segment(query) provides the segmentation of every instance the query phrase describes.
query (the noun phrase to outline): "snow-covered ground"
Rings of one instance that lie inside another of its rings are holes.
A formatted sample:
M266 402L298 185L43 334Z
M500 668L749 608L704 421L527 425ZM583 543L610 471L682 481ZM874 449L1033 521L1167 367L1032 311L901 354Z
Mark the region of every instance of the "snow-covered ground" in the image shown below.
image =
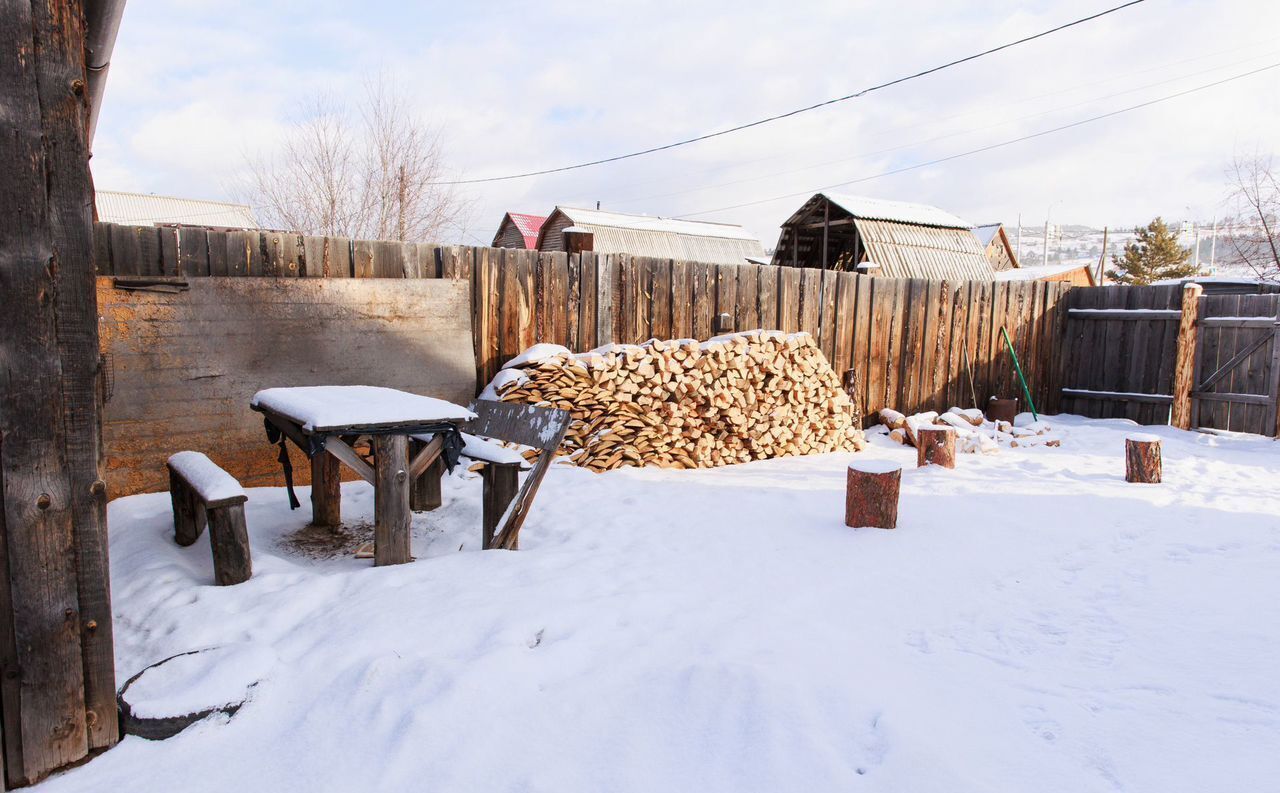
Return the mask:
M444 508L415 519L415 564L376 569L349 556L313 559L280 545L282 537L307 523L308 509L290 513L281 489L252 489L247 507L256 575L242 586L214 587L207 540L185 549L174 545L166 494L116 500L109 511L119 677L180 651L219 645L247 645L269 670L237 716L211 718L162 743L132 737L92 762L41 784L40 791L550 791L947 791L1262 791L1276 788L1280 762L1280 443L1155 429L1164 440L1165 485L1129 485L1122 479L1124 423L1063 418L1063 447L1004 449L992 456L964 455L956 470L905 470L898 530L846 529L842 519L846 454L784 459L702 471L622 470L602 475L555 467L547 477L516 552L478 552L480 479L456 474L446 481ZM371 518L372 491L359 482L344 486L344 519L352 524ZM865 454L911 462L914 452L879 438Z

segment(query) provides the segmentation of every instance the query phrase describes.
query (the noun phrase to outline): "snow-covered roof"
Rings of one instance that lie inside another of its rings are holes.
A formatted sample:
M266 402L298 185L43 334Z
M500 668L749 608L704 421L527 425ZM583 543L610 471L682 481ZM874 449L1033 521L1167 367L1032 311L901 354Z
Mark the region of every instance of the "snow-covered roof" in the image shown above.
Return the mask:
M1089 265L1076 262L1042 266L1025 266L1015 269L999 271L995 273L995 281L1031 281L1080 269L1088 269Z
M128 225L178 224L236 228L258 228L251 206L236 203L104 190L98 190L94 196L99 221Z
M974 235L984 247L990 244L998 233L1002 225L1001 223L990 224L977 226L972 229Z
M739 225L620 213L599 210L557 206L556 209L566 215L575 226L601 226L642 231L664 232L697 236L744 240L755 240L755 236Z
M826 192L822 194L856 218L890 221L919 225L947 228L972 229L972 224L951 213L934 206L859 196L851 196Z

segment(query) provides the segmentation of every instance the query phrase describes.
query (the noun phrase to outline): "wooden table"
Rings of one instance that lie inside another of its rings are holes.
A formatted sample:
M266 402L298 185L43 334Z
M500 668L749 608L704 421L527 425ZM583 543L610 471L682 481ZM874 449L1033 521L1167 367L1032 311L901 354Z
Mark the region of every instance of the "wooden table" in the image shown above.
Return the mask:
M388 388L364 386L314 386L266 389L255 394L250 408L263 414L267 422L307 454L311 462L313 524L338 526L340 519L339 463L345 465L375 488L375 565L399 564L411 561L410 493L415 481L432 467L444 450L446 433L439 432L443 425L455 428L475 416L466 408L445 401ZM375 459L372 466L357 454L351 445L366 435L371 440ZM411 436L434 433L434 437L409 456Z

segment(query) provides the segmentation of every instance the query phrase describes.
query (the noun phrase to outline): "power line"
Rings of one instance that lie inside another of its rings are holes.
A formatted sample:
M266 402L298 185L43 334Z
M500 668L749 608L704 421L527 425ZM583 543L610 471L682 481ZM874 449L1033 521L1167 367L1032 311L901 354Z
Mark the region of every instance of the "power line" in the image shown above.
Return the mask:
M803 196L873 180L943 163L1041 137L1175 99L1187 95L1219 86L1280 67L1280 62L1199 86L1074 122L951 155L847 181L783 195L713 209L681 214L673 217L688 218L768 203L774 201Z
M873 92L926 76L959 65L1086 23L1146 1L1142 0L1131 0L1122 4L1088 16L961 58L921 71L860 90L856 92L714 132L629 153L571 165L501 176L434 182L438 185L459 185L506 181L579 169L615 162L671 149L749 129L835 104L862 97Z

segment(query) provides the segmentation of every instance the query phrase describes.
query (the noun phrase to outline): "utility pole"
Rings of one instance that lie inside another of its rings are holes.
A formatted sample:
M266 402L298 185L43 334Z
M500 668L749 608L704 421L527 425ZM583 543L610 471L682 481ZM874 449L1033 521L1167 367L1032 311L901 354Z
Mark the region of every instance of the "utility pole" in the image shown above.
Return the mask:
M1022 241L1022 230L1021 213L1018 213L1018 228L1017 233L1016 254L1019 264L1021 263Z
M1210 270L1211 274L1216 274L1216 238L1218 228L1216 214L1213 220L1213 224L1211 240L1210 261Z
M1043 255L1043 265L1047 266L1049 262L1048 254L1049 240L1049 231L1050 227L1048 215L1047 214L1044 226Z
M1104 234L1100 256L1095 281L1096 285L1102 285L1105 269L1105 263L1107 254L1109 230L1109 226L1104 226Z
M1198 275L1200 272L1200 253L1201 231L1197 226L1195 229L1194 245L1195 249L1194 258L1194 265Z

